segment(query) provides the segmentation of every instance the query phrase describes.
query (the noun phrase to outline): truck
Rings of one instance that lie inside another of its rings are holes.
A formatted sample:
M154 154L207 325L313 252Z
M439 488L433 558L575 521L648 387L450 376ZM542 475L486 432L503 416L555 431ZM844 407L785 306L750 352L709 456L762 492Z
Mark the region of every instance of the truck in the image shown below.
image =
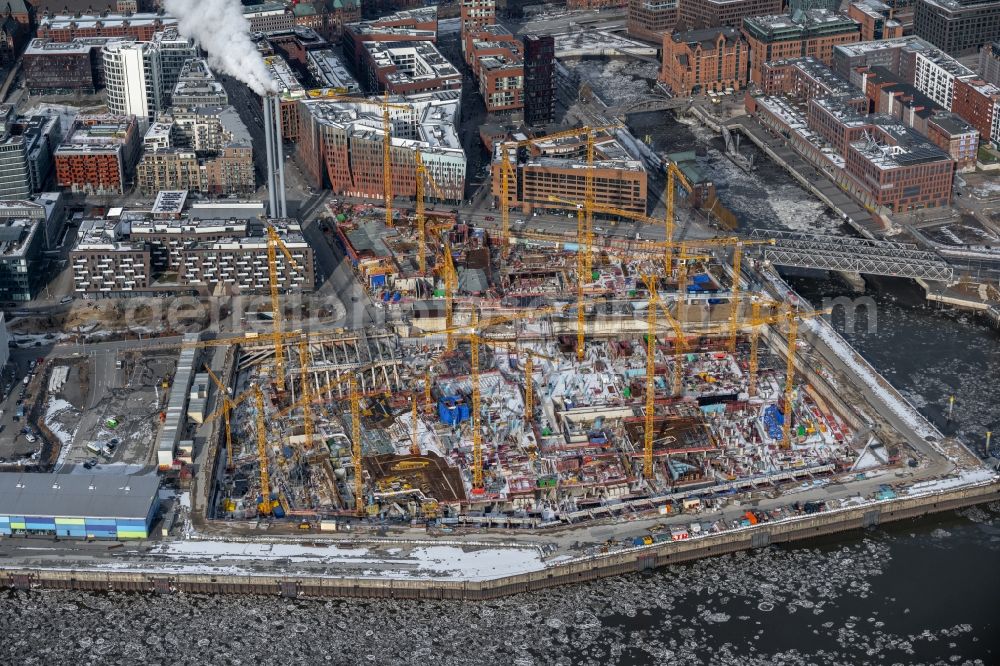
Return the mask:
M101 453L103 449L100 442L93 441L87 444L87 450L97 454Z

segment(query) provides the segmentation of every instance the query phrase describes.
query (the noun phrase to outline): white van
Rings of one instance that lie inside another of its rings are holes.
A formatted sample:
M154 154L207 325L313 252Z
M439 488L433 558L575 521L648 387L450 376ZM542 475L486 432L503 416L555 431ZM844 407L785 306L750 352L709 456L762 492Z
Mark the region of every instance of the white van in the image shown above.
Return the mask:
M86 447L88 451L98 454L102 452L102 447L101 443L97 442L89 442Z

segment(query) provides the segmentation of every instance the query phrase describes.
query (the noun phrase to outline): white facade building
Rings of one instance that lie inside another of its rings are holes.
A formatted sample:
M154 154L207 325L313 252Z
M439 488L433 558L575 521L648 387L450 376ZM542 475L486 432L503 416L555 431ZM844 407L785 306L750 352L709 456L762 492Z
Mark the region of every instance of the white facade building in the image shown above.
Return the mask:
M936 49L926 49L915 52L914 69L914 86L947 110L951 110L954 96L954 84L956 79L971 79L976 77L974 72L946 54Z
M103 55L106 83L106 99L109 112L118 115L135 115L144 130L163 108L162 87L162 73L158 45L154 42L119 42L106 45L103 50Z

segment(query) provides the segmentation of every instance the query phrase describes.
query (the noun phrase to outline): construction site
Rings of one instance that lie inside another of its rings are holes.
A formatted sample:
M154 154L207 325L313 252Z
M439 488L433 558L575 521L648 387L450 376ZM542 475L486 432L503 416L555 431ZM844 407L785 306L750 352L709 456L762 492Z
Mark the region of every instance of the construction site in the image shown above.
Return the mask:
M222 367L192 369L209 374L218 396L204 422L213 424L220 468L210 513L220 519L288 518L304 526L359 517L505 527L556 524L627 511L678 512L728 493L778 488L895 464L900 452L875 436L864 418L828 390L817 389L802 372L809 362L800 352L799 327L822 314L778 299L744 276L744 253L770 241L724 237L688 242L673 241L675 170L669 169L664 242L594 239L594 218L614 210L592 202L590 178L585 178L585 199L578 204L576 237L512 229L507 205L498 229L482 229L426 210L433 188L418 159L418 199L412 212L369 206L332 206L327 232L343 249L369 298L392 313L386 328L315 332L285 331L275 256L287 251L276 234L269 237L273 332L222 341L231 348ZM220 343L191 341L188 351ZM639 213L613 212L656 223Z

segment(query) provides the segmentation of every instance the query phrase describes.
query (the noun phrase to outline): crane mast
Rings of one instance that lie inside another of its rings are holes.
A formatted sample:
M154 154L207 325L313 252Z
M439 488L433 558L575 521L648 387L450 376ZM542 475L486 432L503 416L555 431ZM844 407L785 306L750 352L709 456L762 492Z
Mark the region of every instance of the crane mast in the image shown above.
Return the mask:
M350 394L351 425L352 463L354 470L354 485L355 509L359 516L363 515L364 503L363 499L362 452L360 421L360 399L358 393L357 382L352 373L349 386Z
M309 366L309 345L306 339L301 339L298 344L299 361L302 372L300 377L301 387L301 399L303 403L303 423L305 443L305 447L307 450L312 448L314 440L315 429L313 415L311 405L312 400L310 379L309 372L306 371Z
M269 466L266 437L266 427L264 415L264 396L259 384L254 384L254 393L257 449L259 464L259 477L261 489L262 501L258 508L263 515L271 515L271 510Z
M223 400L223 414L225 430L227 458L227 470L233 470L233 452L231 426L231 412L235 405L229 396L229 390L215 374L207 364L204 367L213 381L216 385Z
M788 449L791 445L792 398L795 367L795 356L797 340L798 320L794 315L794 311L789 307L787 318L788 333L787 344L786 380L784 390L783 406L784 410L781 448Z
M393 195L391 151L392 126L389 111L389 94L387 89L382 106L383 126L383 180L385 215L385 223L387 228L391 228L393 224L393 213L392 209Z
M647 308L646 372L645 391L645 402L643 475L647 482L651 482L654 476L653 463L654 420L655 398L655 383L656 317L657 297L656 280L654 276L648 276L646 281L649 292L649 302Z
M418 237L418 269L421 274L426 273L426 256L427 252L426 243L426 229L424 191L424 179L426 176L426 169L418 151L414 155L416 163L416 176L415 180L416 190L416 217Z

